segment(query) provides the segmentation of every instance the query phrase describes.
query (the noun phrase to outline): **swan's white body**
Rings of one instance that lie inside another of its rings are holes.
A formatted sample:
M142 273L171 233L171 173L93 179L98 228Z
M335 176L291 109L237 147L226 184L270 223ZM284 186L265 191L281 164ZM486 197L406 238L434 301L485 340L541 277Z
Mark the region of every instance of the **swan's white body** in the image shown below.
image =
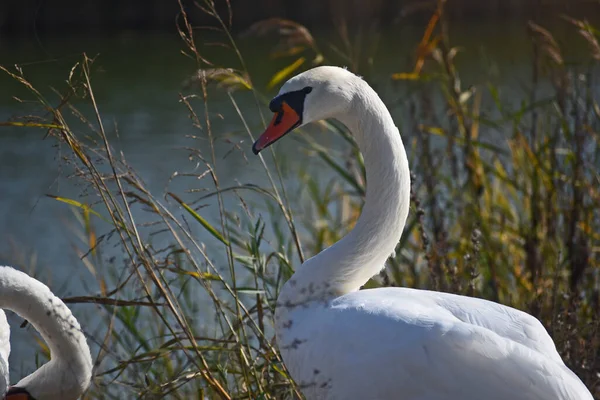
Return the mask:
M357 291L370 277L379 272L399 241L409 210L410 177L407 157L401 138L385 105L365 81L345 70L333 67L318 67L292 78L280 89L280 96L305 91L299 125L326 118L337 118L352 131L364 157L367 175L367 193L363 211L354 229L340 241L304 263L284 286L278 300L275 328L279 347L286 366L308 400L325 399L482 400L591 400L592 396L577 376L564 365L551 338L537 319L521 311L484 300L444 293L404 288L386 288ZM255 152L276 140L266 130Z
M90 382L92 371L92 361L90 351L84 335L78 322L72 314L69 308L42 283L24 273L9 267L0 266L0 309L7 309L13 311L30 322L42 336L50 348L51 359L30 375L22 379L14 386L37 400L75 400L86 390ZM0 395L4 395L8 385L8 354L10 350L9 338L10 332L4 313L0 310L0 374ZM10 390L7 399L11 397Z
M0 309L0 399L2 399L6 392L8 388L9 382L9 367L8 360L10 353L10 328L7 321L5 313Z

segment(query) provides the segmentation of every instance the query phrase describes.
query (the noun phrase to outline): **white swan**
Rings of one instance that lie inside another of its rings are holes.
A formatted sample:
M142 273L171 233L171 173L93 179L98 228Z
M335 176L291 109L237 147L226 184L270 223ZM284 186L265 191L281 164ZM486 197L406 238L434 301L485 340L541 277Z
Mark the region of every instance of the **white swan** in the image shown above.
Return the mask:
M551 338L537 319L521 311L484 300L444 293L406 288L383 288L357 291L369 278L379 272L399 241L408 214L410 182L408 161L399 132L383 102L365 81L346 70L335 67L317 67L288 80L270 104L270 109L276 114L268 128L254 144L253 151L257 153L296 127L325 118L337 118L352 131L364 157L367 176L367 191L363 211L354 229L341 240L304 263L284 286L279 296L275 319L276 334L283 359L290 373L308 399L501 400L592 400L592 396L577 376L564 365Z
M86 390L90 383L92 372L92 359L88 345L78 322L72 314L69 308L42 283L24 273L10 267L0 266L0 398L6 394L6 400L75 400ZM10 352L9 336L10 330L4 314L1 309L7 309L13 311L30 322L39 331L51 350L51 359L30 375L22 379L14 386L8 388L8 356Z

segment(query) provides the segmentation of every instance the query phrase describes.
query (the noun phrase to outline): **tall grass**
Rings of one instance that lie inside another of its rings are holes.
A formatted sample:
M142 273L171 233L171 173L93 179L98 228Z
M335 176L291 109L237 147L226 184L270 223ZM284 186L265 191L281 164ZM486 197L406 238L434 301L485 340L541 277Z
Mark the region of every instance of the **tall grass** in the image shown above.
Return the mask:
M67 301L99 304L105 330L89 334L96 350L96 374L86 398L279 399L302 397L281 362L273 335L272 318L278 291L304 258L335 242L353 226L362 206L365 183L364 166L352 137L336 123L321 123L326 133L343 138L343 150L326 150L307 134L298 134L304 148L337 178L327 185L314 176L300 171L302 207L290 199L298 197L284 183L281 160L274 147L261 161L269 186L246 184L222 187L214 148L221 138L211 125L216 112L211 105L212 83L227 93L246 137L244 154L259 131L248 122L248 114L264 112L267 99L255 84L231 33L231 14L219 14L211 0L196 4L217 26L225 43L238 58L237 65L214 65L202 55L198 31L190 25L183 5L177 22L185 53L199 71L190 80L194 93L180 96L181 108L208 143L206 149L189 148L186 155L197 168L186 174L175 174L172 178L200 182L204 191L151 193L143 179L127 164L127 156L112 148L94 93L94 60L85 55L70 71L67 88L51 101L35 88L18 67L1 69L28 89L44 112L4 121L0 126L42 127L60 146L72 178L84 186L81 198L53 197L78 211L89 247L80 258L97 277L99 292ZM549 31L531 21L528 33L532 48L531 78L521 99L508 98L490 80L464 89L455 61L460 55L448 34L442 2L433 11L420 43L415 46L414 70L395 73L388 81L401 80L413 93L395 111L411 129L403 134L413 173L412 208L403 238L384 272L365 286L370 287L393 285L428 288L490 299L529 312L540 319L553 337L564 360L600 399L600 107L598 103L599 32L585 21L563 18L590 48L588 62L576 66L564 58L562 49ZM342 21L337 23L341 47L318 42L304 26L285 20L268 20L251 27L251 35L277 31L281 38L276 54L289 59L288 66L274 75L268 86L276 87L289 76L317 64L343 62L353 69L364 68L369 46ZM267 221L247 199L250 193L263 199L271 218ZM252 109L239 108L240 91L250 91L256 104ZM218 215L205 215L202 203L216 198ZM224 200L228 196L238 200L238 209L226 208ZM119 259L106 259L105 250L118 248ZM199 227L207 233L203 244L193 233ZM82 100L91 106L91 114L77 109ZM99 236L94 226L110 226L109 232ZM88 128L78 128L73 117Z

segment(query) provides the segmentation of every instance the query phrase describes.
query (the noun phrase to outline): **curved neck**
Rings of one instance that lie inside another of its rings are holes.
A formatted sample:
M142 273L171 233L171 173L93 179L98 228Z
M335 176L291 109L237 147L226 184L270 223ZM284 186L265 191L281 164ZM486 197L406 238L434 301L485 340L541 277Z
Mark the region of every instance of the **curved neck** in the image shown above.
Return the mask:
M62 399L77 399L87 388L91 379L92 365L90 351L79 324L67 306L57 297L50 290L47 286L23 273L9 267L0 267L0 308L13 311L31 323L42 336L48 345L51 353L51 360L30 375L18 382L15 386L25 389L35 398L39 400Z
M368 279L382 270L387 259L394 251L403 231L410 205L410 175L407 156L401 138L389 112L375 91L361 79L349 108L343 115L337 115L336 118L346 125L353 134L364 158L367 178L365 203L361 214L353 230L341 240L304 263L291 279L292 283L281 293L287 301L296 301L306 297L301 294L309 292L311 296L337 296L357 290L368 281Z

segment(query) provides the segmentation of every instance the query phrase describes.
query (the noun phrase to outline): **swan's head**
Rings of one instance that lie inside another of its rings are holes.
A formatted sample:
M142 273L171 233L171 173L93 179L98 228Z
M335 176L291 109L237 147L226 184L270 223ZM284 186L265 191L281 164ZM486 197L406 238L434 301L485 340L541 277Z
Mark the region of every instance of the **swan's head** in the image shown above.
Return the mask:
M269 104L270 110L275 114L271 122L266 130L253 145L253 152L256 154L296 128L312 122L334 117L349 110L357 86L363 80L352 73L342 68L329 66L320 66L304 72L288 80L281 88L278 94Z

